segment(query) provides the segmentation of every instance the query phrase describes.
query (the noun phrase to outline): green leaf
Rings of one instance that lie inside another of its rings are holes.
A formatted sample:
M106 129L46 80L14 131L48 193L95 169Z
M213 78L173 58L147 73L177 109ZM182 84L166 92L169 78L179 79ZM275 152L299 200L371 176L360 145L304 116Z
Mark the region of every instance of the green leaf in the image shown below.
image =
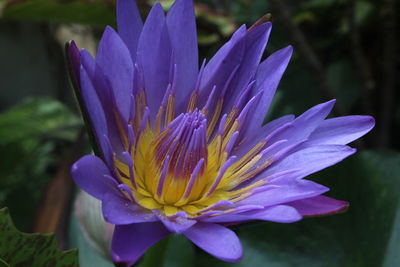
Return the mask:
M61 103L54 100L43 98L39 98L35 99L26 99L20 104L12 108L5 112L0 114L0 145L10 143L16 141L23 140L29 137L57 138L70 141L76 138L77 130L81 125L80 119Z
M31 234L21 233L15 228L13 224L7 208L0 209L0 258L12 266L78 266L78 254L77 250L63 251L58 250L54 235Z
M330 196L350 201L350 208L346 213L337 215L324 217L308 218L293 224L261 223L240 227L237 231L244 247L244 257L242 261L234 264L221 262L201 252L196 258L197 266L267 266L271 267L296 266L398 266L399 258L398 249L400 245L400 197L399 193L400 183L400 154L392 152L377 152L372 151L360 153L335 167L329 168L310 177L331 188Z

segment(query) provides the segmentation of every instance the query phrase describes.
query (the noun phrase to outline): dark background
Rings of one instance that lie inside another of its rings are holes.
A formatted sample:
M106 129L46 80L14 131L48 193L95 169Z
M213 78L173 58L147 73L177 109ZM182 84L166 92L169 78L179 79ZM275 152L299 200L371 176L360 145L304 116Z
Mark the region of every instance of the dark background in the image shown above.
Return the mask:
M282 80L267 119L289 114L298 115L312 106L333 98L338 99L332 116L360 114L371 115L376 118L376 126L372 132L352 145L359 149L359 153L339 165L310 177L333 189L328 195L350 201L350 208L345 214L321 218L312 218L290 225L267 223L246 226L236 229L245 247L245 259L234 266L395 266L400 263L400 131L400 70L398 1L392 0L284 0L205 0L196 2L196 9L200 50L200 58L210 58L221 45L228 40L233 31L245 22L248 26L267 13L272 13L273 28L265 57L280 48L292 44L294 48L294 55ZM17 227L26 232L56 232L59 246L64 248L77 246L68 236L74 236L76 227L69 227L75 189L69 176L69 168L74 160L90 150L68 78L64 55L64 42L73 39L93 53L105 25L115 26L114 2L106 0L33 0L0 1L0 207L7 206ZM232 266L213 259L201 252L190 250L183 266ZM153 1L138 0L142 15L146 16ZM161 1L167 8L173 1ZM81 252L80 257L83 265L86 256ZM174 257L169 256L167 260L174 264ZM180 244L185 241L174 240Z

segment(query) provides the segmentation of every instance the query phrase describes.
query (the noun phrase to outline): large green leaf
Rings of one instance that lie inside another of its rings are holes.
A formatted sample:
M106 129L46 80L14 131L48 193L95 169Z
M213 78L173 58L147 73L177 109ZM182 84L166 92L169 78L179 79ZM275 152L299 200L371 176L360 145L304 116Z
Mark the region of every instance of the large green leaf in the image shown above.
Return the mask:
M78 266L77 250L63 251L58 250L54 235L29 234L21 233L15 228L13 224L7 208L0 209L0 258L11 266L73 266Z
M398 266L400 241L399 235L400 223L400 196L399 192L400 184L400 157L399 153L381 152L363 152L336 166L323 171L310 178L333 188L329 195L350 201L350 208L346 213L327 217L309 218L293 224L262 223L240 227L237 231L244 246L245 255L242 261L234 264L221 262L201 252L196 257L197 266L286 266L393 266Z

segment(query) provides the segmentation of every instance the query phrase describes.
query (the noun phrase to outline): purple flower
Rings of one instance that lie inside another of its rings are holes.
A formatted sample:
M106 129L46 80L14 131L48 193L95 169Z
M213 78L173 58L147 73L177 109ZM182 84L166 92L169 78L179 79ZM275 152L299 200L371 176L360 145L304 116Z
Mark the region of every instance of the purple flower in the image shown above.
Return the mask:
M269 107L279 82L292 54L292 47L286 47L276 52L260 63L271 29L271 22L259 23L249 29L242 25L207 64L203 61L199 70L195 18L192 0L177 0L165 17L161 4L155 4L144 25L133 0L119 0L117 4L118 33L108 26L100 42L95 60L86 50L78 50L73 42L69 43L68 50L72 79L76 86L82 109L92 129L99 157L87 154L72 166L72 175L78 186L102 202L102 210L105 220L115 225L112 243L112 255L115 262L131 264L137 261L148 248L171 233L182 234L203 250L222 260L237 261L243 256L239 238L226 226L243 222L258 220L286 223L296 222L306 216L327 214L342 211L349 204L322 195L330 189L303 178L308 175L330 166L353 154L356 150L346 145L369 131L374 125L374 118L366 116L350 116L326 119L334 104L330 101L313 107L297 118L292 115L282 117L263 125L264 116Z

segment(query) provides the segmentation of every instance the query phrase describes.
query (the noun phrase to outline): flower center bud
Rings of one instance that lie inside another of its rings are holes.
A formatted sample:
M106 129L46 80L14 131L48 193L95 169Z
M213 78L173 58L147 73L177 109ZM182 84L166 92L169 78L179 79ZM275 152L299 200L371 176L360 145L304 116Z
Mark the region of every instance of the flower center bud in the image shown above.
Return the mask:
M158 136L156 139L155 155L156 161L160 167L168 163L168 167L167 169L168 175L172 175L174 179L189 179L192 173L200 159L207 160L206 126L207 128L206 120L203 114L196 110L190 113L183 114L170 123Z

